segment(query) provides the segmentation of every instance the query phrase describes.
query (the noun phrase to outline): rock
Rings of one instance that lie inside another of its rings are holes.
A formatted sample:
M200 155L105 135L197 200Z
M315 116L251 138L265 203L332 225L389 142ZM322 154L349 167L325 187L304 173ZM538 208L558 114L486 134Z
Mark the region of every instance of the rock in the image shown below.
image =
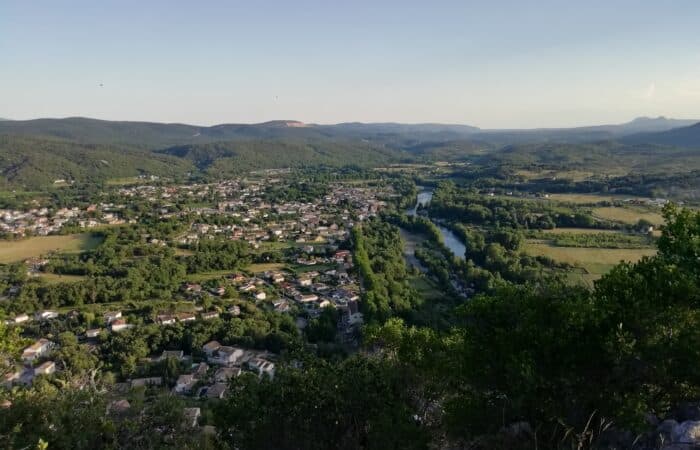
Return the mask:
M685 421L674 427L671 436L671 440L673 443L690 444L700 444L700 421Z

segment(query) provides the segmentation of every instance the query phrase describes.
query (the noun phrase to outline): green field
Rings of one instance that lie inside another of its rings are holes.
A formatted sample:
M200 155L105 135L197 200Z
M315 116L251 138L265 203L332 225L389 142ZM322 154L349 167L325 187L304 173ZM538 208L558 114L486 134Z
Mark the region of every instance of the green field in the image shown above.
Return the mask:
M260 263L256 264L252 264L246 267L245 270L252 273L259 273L269 271L280 270L285 267L285 263Z
M193 274L188 274L186 277L187 280L193 282L199 282L208 280L221 278L235 273L237 270L219 270L217 271L213 271L201 272Z
M101 243L102 238L96 235L87 233L79 234L35 237L16 241L0 241L0 263L9 263L22 261L28 258L37 257L53 252L70 253L80 252L96 248Z
M602 207L593 209L593 215L599 218L629 224L636 224L640 219L644 219L655 225L662 225L664 222L663 216L659 213L640 208L628 207Z
M84 276L72 275L62 275L50 273L42 273L38 275L38 278L50 284L67 283L72 283L82 281L88 278Z
M617 233L617 230L600 229L578 228L556 228L552 229L542 230L543 233L550 234L565 234L569 233L574 234L604 234Z
M526 252L535 256L545 256L553 259L559 262L563 262L583 268L592 278L597 278L606 273L614 266L622 261L636 262L644 256L651 256L656 253L656 249L651 248L637 249L618 249L596 248L562 247L555 246L543 241L529 241L525 247Z

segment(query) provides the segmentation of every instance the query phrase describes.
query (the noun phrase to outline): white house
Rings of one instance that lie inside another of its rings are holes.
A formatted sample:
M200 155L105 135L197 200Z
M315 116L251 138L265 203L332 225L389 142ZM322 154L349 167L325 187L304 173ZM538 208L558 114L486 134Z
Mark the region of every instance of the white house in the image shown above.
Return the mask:
M213 355L209 357L209 362L216 364L223 365L227 365L234 364L243 357L245 353L242 349L234 347L225 346L221 346Z
M33 344L26 348L23 352L21 359L26 362L31 362L47 354L51 349L54 345L52 342L44 338L41 338Z

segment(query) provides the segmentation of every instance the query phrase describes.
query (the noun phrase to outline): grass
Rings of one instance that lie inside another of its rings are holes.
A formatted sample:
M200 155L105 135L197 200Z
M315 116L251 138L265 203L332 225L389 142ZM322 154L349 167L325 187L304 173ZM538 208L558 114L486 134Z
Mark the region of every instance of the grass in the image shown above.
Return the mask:
M0 263L9 263L21 261L29 258L42 256L51 252L70 253L80 252L96 248L102 241L102 237L88 233L79 234L48 236L34 237L16 241L0 241Z
M617 230L600 229L578 228L556 228L552 229L542 230L542 232L549 234L565 234L569 233L574 234L602 234L617 233Z
M587 194L550 194L549 199L555 201L579 204L593 204L605 201L621 200L622 197L617 198L609 195Z
M444 301L446 299L444 293L434 281L424 276L419 275L410 277L409 282L412 287L417 291L421 298L430 302Z
M285 263L260 263L256 264L252 264L246 267L245 270L252 273L259 273L269 271L280 270L285 267Z
M38 278L50 284L67 283L71 283L83 281L88 278L86 276L72 275L64 275L49 273L42 273L38 274Z
M659 213L639 208L627 207L601 207L593 209L593 215L602 219L620 222L628 224L636 224L641 219L647 220L656 226L664 224L664 219Z
M189 274L185 277L188 281L197 282L220 278L230 275L236 272L236 270L220 270L216 271L199 272L194 274Z
M622 261L635 262L645 256L651 256L656 253L656 249L618 249L596 248L560 247L554 246L542 241L529 241L525 247L526 252L532 255L549 257L559 262L563 262L583 268L587 274L597 278L606 273L614 266Z

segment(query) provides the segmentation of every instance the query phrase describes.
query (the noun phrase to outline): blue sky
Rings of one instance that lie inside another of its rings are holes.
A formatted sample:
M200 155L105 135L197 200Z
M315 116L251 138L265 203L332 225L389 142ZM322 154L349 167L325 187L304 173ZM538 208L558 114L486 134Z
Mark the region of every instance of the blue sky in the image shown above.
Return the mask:
M0 117L16 119L75 116L204 124L292 119L309 122L374 121L469 123L483 127L541 127L623 122L640 115L700 118L700 1L695 0L657 1L590 0L585 2L547 1L328 1L115 1L3 0L0 4Z

